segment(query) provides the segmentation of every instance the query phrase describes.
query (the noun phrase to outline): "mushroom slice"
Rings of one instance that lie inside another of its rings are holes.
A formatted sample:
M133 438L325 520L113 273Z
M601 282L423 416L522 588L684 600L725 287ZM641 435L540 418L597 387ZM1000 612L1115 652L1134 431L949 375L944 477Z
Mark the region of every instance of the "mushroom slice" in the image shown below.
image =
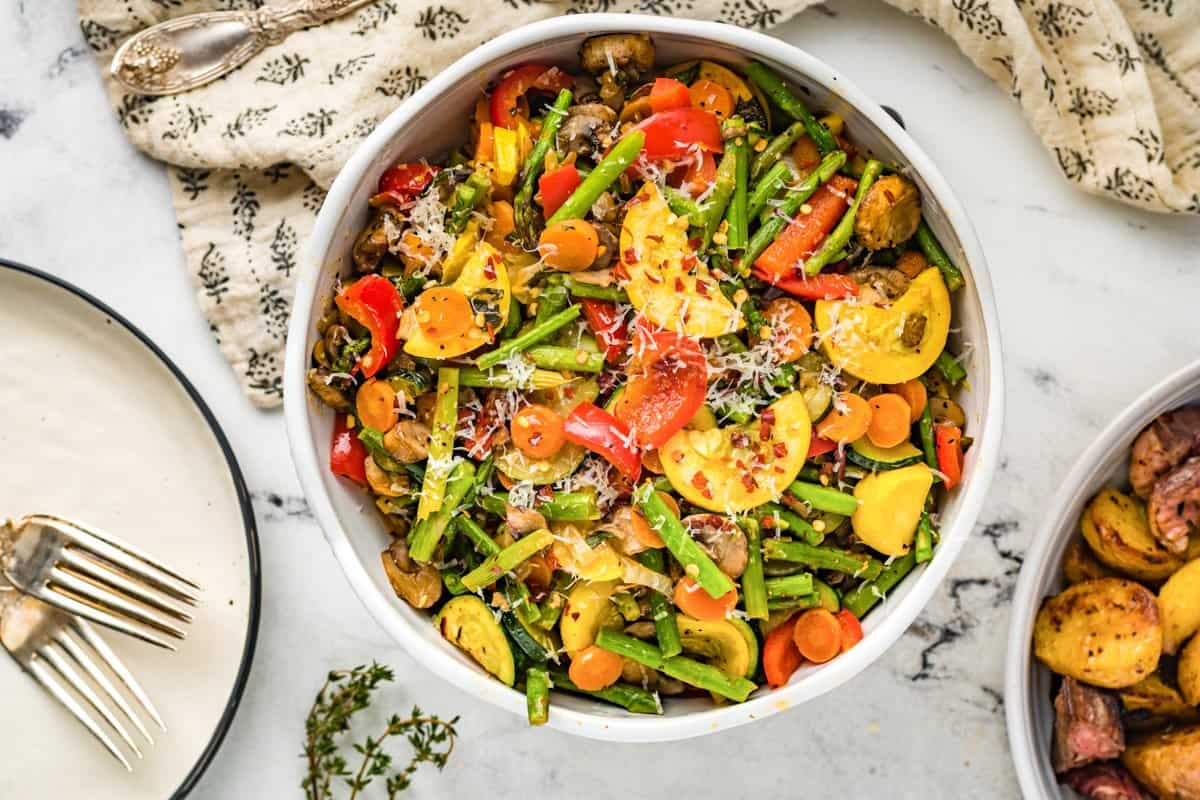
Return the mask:
M406 419L400 421L384 434L382 442L389 455L401 463L416 463L428 457L428 447L431 430L430 425L418 419Z
M442 595L442 582L439 570L432 562L418 564L409 558L407 545L403 538L396 538L388 549L384 550L381 555L382 563L390 584L396 594L415 608L422 609L432 607Z
M745 535L734 521L720 514L695 514L687 517L682 520L688 533L708 554L725 574L732 578L740 577L744 571L748 558L748 547Z

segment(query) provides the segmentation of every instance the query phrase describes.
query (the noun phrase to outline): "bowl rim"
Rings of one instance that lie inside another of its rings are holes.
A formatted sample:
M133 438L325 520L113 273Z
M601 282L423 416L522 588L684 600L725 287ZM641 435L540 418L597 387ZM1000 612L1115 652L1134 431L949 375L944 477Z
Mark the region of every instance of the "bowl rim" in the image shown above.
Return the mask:
M1051 753L1038 751L1035 744L1032 704L1031 676L1036 666L1032 657L1032 625L1048 583L1060 566L1059 558L1053 564L1048 557L1064 539L1074 535L1076 524L1075 496L1094 474L1095 469L1133 430L1140 430L1159 414L1176 406L1186 394L1200 389L1200 359L1176 370L1145 391L1109 422L1080 455L1062 481L1049 506L1052 512L1038 528L1032 544L1026 552L1013 597L1013 609L1010 617L1005 668L1005 716L1010 750L1022 792L1027 797L1049 797L1044 780Z
M458 82L502 62L514 52L546 41L624 31L694 38L737 49L746 55L782 64L820 85L867 117L901 153L931 191L963 248L975 288L988 356L988 386L972 478L964 485L954 526L944 537L937 557L926 565L907 594L888 609L887 617L853 650L813 674L748 701L676 717L610 716L558 707L549 719L550 727L591 738L630 742L668 741L706 734L763 718L820 695L851 679L887 651L923 610L953 564L975 525L999 460L1004 404L1003 364L998 321L987 263L976 233L962 205L930 158L881 106L828 65L799 48L765 34L715 22L631 14L581 14L546 19L517 28L487 42L446 68L383 120L353 154L332 185L309 240L297 282L293 310L311 306L325 255L330 251L341 216L373 160L417 112ZM284 410L293 459L302 489L346 577L371 615L414 659L465 692L524 717L526 700L521 694L422 640L375 588L343 530L319 479L320 461L310 447L311 433L305 381L308 314L291 314L284 372Z

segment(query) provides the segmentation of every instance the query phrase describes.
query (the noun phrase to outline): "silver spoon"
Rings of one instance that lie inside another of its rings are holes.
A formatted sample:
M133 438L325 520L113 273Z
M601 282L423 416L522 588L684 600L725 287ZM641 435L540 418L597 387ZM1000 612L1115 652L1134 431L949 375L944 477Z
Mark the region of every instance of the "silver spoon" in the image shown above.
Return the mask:
M110 70L114 79L131 91L147 95L166 95L187 91L208 83L236 69L266 48L280 43L295 31L322 24L368 5L377 0L296 0L289 3L247 11L222 11L195 13L164 21L132 36L115 53Z

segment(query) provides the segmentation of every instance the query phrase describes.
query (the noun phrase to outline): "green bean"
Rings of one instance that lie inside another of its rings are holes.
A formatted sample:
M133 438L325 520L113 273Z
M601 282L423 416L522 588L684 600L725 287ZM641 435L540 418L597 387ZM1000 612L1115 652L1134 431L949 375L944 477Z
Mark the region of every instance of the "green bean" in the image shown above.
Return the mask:
M460 371L460 386L478 388L533 389L552 389L567 383L569 379L554 371L539 369L535 369L530 380L523 382L507 370L494 368L486 371L471 367L462 367Z
M591 488L586 488L573 492L555 492L551 500L535 503L535 510L542 514L547 521L589 521L599 519L601 515L595 490ZM503 491L480 497L479 505L487 511L502 517L506 515L509 495Z
M430 561L458 507L471 488L475 472L474 466L468 461L463 460L456 463L446 483L443 495L440 499L441 506L426 518L417 522L411 531L410 556L413 560L423 563Z
M479 357L476 363L478 368L482 370L490 369L515 354L522 352L539 343L570 323L579 316L581 309L577 304L569 307L541 323L533 326L523 333L499 345L496 349Z
M815 569L828 569L868 580L874 579L883 569L881 562L865 554L860 554L825 546L812 546L800 542L771 538L763 542L763 554L766 559L794 562Z
M723 159L733 159L735 163L734 170L735 189L726 213L727 229L727 248L731 250L740 250L746 247L749 236L748 202L749 194L750 151L745 132L728 141ZM735 131L746 127L740 117L735 116L724 120L723 130Z
M854 199L831 233L826 236L819 249L804 261L805 274L816 275L827 265L834 262L847 245L853 235L857 212L871 186L881 173L883 166L881 162L871 159L867 164L860 178Z
M460 513L453 519L457 530L471 541L477 551L486 557L492 556L500 552L501 548L486 532L465 513Z
M448 476L451 471L454 439L457 425L458 409L459 369L451 367L439 368L435 387L436 401L429 438L427 464L417 516L418 521L424 520L442 507L442 502Z
M914 553L910 553L891 562L875 579L858 585L843 597L843 607L860 619L915 567L916 562Z
M656 492L650 482L643 482L633 494L634 503L640 508L650 527L657 533L673 556L684 568L685 572L694 580L713 598L721 597L734 589L732 581L716 565L707 554L691 537L661 495Z
M768 618L769 582L764 579L760 528L757 520L750 517L740 517L738 523L747 539L748 551L748 559L741 580L744 610L751 619L764 619Z
M858 500L851 495L823 486L799 481L795 481L788 488L795 497L807 503L815 510L826 511L844 516L851 516L858 509Z
M966 371L958 361L946 351L944 351L938 355L934 365L937 370L946 380L951 386L955 386L964 380L967 374Z
M786 86L778 75L760 62L752 62L744 68L747 76L781 109L789 116L803 124L805 130L816 144L820 153L825 155L837 149L838 145L836 138L822 123L813 116L799 99Z
M835 151L824 157L820 164L795 187L789 190L780 206L760 226L752 237L745 251L737 263L738 274L747 274L754 262L779 234L806 201L826 182L834 175L846 160L846 154L842 151Z
M609 188L639 156L645 141L644 131L634 130L627 134L614 146L609 151L550 219L550 223L571 219L576 219L585 217L601 194Z
M463 577L462 585L471 591L478 591L494 583L505 574L552 544L554 536L547 530L543 529L529 534L523 537L499 552L487 557L481 565Z
M557 346L538 346L527 351L526 355L536 366L550 370L598 373L603 370L604 362L604 356L599 353L591 353L583 349Z
M813 575L807 573L800 573L792 575L765 579L765 588L768 599L776 599L797 597L810 595L814 593Z
M628 297L624 290L615 284L610 286L601 286L585 282L570 276L564 276L564 285L571 296L583 298L603 300L616 303L628 303Z
M779 162L772 167L754 186L749 198L747 211L748 219L753 220L759 217L767 207L768 203L777 196L785 184L794 180L794 175L785 163Z
M701 218L694 223L701 231L701 242L699 252L707 249L725 216L726 210L736 189L737 177L737 168L736 159L723 157L717 168L712 189L708 198L701 206Z
M649 605L651 616L654 622L659 648L665 658L681 654L682 649L675 612L671 599L656 591L651 591L649 597ZM639 554L638 559L642 565L660 574L665 572L665 561L660 549L649 549Z
M682 656L665 657L657 647L629 636L611 630L601 629L597 635L595 645L631 659L647 667L660 671L685 683L709 691L736 702L742 702L758 687L743 677L730 677L717 668Z
M532 666L527 669L525 678L527 711L528 720L531 725L537 726L545 724L548 720L550 679L548 671L544 667L538 666Z
M564 276L560 274L554 274L547 277L537 297L536 310L533 323L535 326L543 323L566 308L569 303L569 295L564 284Z
M768 514L773 515L783 522L787 530L793 537L798 538L806 543L814 546L821 544L824 538L824 533L818 531L806 520L798 514L782 505L774 503L767 503L760 510L765 509Z
M803 122L794 122L781 133L770 140L767 145L754 159L750 176L753 181L759 182L772 170L780 166L782 157L798 140L806 132Z
M930 406L927 402L919 419L918 427L924 459L927 466L934 470L938 470L938 465L932 419Z
M948 290L953 292L965 286L965 280L961 271L953 264L938 240L924 219L922 219L917 229L915 237L920 248L928 261L940 270Z
M554 670L550 673L554 688L574 693L601 699L622 707L631 712L649 714L662 714L661 706L655 694L642 688L625 683L617 683L602 690L590 691L581 689L572 682L565 671Z
M544 117L539 138L527 157L522 168L521 186L514 198L513 206L514 216L514 225L519 242L527 248L531 248L537 243L534 234L534 212L532 200L537 188L537 181L544 169L546 156L553 146L557 132L566 116L573 97L571 90L564 89L559 92L553 105Z
M931 520L927 510L923 510L919 521L914 549L915 563L925 563L933 558L934 534Z
M687 216L693 224L699 220L701 213L701 207L692 199L684 195L678 190L668 186L663 189L664 198L673 213L680 217Z
M511 593L516 595L516 599L508 601L510 606L519 619L529 626L534 626L540 624L540 607L533 600L529 589L525 583L511 576L506 581L506 596Z
M491 188L491 181L485 174L478 172L473 172L467 180L457 186L450 207L445 224L446 232L457 235L464 230L471 215L479 204L485 200Z

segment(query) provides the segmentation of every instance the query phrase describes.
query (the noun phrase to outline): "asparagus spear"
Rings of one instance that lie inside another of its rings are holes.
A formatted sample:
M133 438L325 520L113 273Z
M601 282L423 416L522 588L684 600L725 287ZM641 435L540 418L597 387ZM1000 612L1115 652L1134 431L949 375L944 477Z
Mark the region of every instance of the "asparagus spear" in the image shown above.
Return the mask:
M666 658L680 654L682 650L675 613L670 599L656 591L651 591L649 598L649 604L651 615L654 621L659 648ZM650 549L639 554L639 561L646 567L660 573L665 572L665 563L661 551L657 549Z
M558 313L540 324L536 324L523 333L499 345L496 349L479 357L476 363L480 370L490 369L516 353L522 352L544 340L577 318L581 312L580 306L573 305Z
M417 515L418 522L424 520L442 507L447 478L452 470L453 443L457 424L459 373L458 368L444 367L439 369L435 391L437 396L432 422L428 448L428 458Z
M934 532L928 510L923 510L919 521L914 550L915 563L925 563L933 558L933 546Z
M534 325L541 324L566 308L569 303L569 295L564 285L564 276L560 274L553 274L546 278L537 299Z
M528 722L532 725L537 726L545 724L548 720L550 679L546 668L539 666L532 666L527 669L525 679Z
M527 351L526 355L536 366L551 370L598 373L603 370L604 362L604 354L596 353L590 353L581 349L568 347L550 346L538 346Z
M700 217L695 224L702 230L700 252L707 249L725 215L726 210L736 188L737 170L736 158L723 158L718 165L714 181L714 186L708 198L700 209Z
M539 369L534 370L532 377L527 384L522 383L505 369L480 370L472 367L462 367L460 371L460 386L479 388L534 389L546 389L555 388L567 382L569 379L554 371Z
M469 539L477 550L486 557L490 557L500 552L501 548L496 543L486 532L465 513L461 513L453 520L458 531Z
M807 544L814 545L820 545L824 538L824 534L816 530L807 520L784 506L773 503L767 503L762 508L766 515L772 515L785 524L788 531L793 537L799 538Z
M701 207L694 200L685 196L677 190L668 186L663 189L664 198L672 211L678 216L688 216L690 220L694 222L699 220L701 213Z
M927 466L934 470L938 470L935 441L933 430L933 425L930 407L927 403L919 419L918 428L925 462Z
M563 204L551 217L549 222L585 217L600 195L610 187L639 156L645 141L645 135L643 131L633 130L616 143Z
M481 565L463 577L462 584L470 591L477 591L493 584L505 574L552 544L554 536L547 530L543 529L529 534L523 537L499 552L487 557Z
M843 597L843 607L860 619L900 581L913 569L916 563L915 555L910 553L893 561L873 580L860 584Z
M768 559L788 561L804 565L814 569L829 569L869 580L879 575L883 567L879 561L869 556L825 546L816 547L799 542L771 538L763 542L763 556Z
M955 386L966 378L966 371L956 359L947 352L944 351L938 355L934 365L951 386Z
M769 611L773 612L787 610L794 610L816 608L821 604L819 595L815 594L770 600L768 604Z
M447 232L456 235L464 230L471 215L479 204L485 200L491 188L491 181L485 174L478 172L473 172L467 180L457 186L447 217L445 228Z
M726 147L724 159L734 159L734 192L726 213L727 230L727 247L731 250L745 249L749 236L748 204L749 194L750 151L745 130L745 124L740 117L735 116L724 120L723 129L736 134Z
M717 668L683 656L665 657L657 647L629 636L603 628L598 634L595 642L597 646L633 660L643 665L660 671L683 682L709 691L736 702L743 702L756 687L754 683L742 677L732 678Z
M834 261L847 245L853 233L857 212L867 192L882 171L882 163L872 158L867 164L859 180L855 198L846 212L830 234L826 237L817 251L804 261L805 274L816 275L826 266Z
M423 563L432 559L435 550L442 538L457 508L472 487L475 469L469 461L464 460L456 463L445 486L440 508L425 519L417 522L413 529L410 544L410 558Z
M564 89L559 92L554 104L545 116L539 138L522 167L522 184L514 198L513 209L515 231L519 242L526 248L532 248L537 242L534 234L535 214L532 201L536 188L538 179L544 168L546 155L552 147L557 133L572 101L573 96L570 90Z
M750 220L758 218L767 207L769 201L775 197L786 183L790 182L794 177L791 171L785 163L779 162L770 168L755 184L749 198L747 214Z
M752 62L744 68L746 73L778 107L795 120L803 124L805 130L817 145L819 151L823 156L839 148L836 137L819 121L812 115L804 105L786 86L778 75L760 62Z
M718 598L734 590L733 582L716 565L707 554L689 535L678 518L659 494L653 488L653 483L645 482L634 492L633 501L641 510L651 528L658 534L672 555L684 568L685 572L694 580L713 598Z
M783 132L772 138L763 151L757 154L752 164L750 176L753 181L760 181L767 175L769 171L779 166L781 157L792 147L805 132L805 128L802 122L795 122L786 128Z
M607 286L600 286L584 282L570 276L564 276L564 285L571 296L585 298L603 300L616 303L628 303L628 297L624 290L617 285Z
M767 599L793 598L814 594L814 586L812 574L807 573L799 573L794 575L770 578L765 581Z
M827 487L795 480L788 489L797 498L807 503L815 510L825 511L845 516L851 516L858 508L858 500L851 495Z
M961 288L966 284L962 272L953 264L924 219L922 219L917 229L916 236L917 242L927 260L941 271L948 290L952 292Z
M604 689L593 691L582 690L571 681L565 671L556 670L550 673L555 688L604 700L624 708L634 713L661 714L661 707L655 694L639 687L624 683L618 683Z
M757 520L749 517L738 518L738 523L747 539L748 547L748 560L741 579L743 601L746 614L753 619L765 619L769 616L768 607L768 600L770 596L769 581L764 580L760 529Z
M551 500L536 504L536 509L547 521L575 521L598 520L601 515L598 507L595 489L587 488L581 491L571 492L556 492ZM480 498L480 505L487 511L503 517L506 513L506 508L509 498L507 493L498 492Z

